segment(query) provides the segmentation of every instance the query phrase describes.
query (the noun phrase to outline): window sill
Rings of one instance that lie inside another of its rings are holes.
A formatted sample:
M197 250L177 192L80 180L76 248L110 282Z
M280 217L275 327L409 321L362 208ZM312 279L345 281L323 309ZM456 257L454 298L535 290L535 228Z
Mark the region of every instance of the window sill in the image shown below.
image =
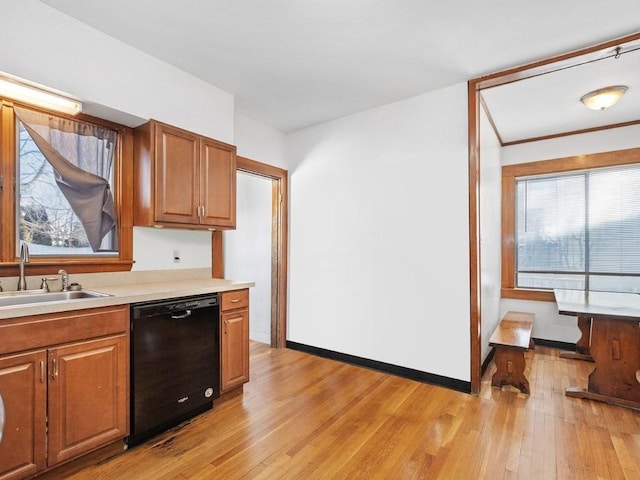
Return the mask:
M89 260L85 259L45 259L37 260L32 257L31 261L25 265L25 274L29 276L56 274L59 269L63 268L69 273L88 273L119 272L130 271L133 265L132 261L113 259L114 260L102 259ZM0 264L0 277L17 276L19 273L19 267L17 262L13 263Z
M537 301L555 302L555 299L553 291L545 290L523 289L515 288L501 288L501 298L506 298L513 299Z

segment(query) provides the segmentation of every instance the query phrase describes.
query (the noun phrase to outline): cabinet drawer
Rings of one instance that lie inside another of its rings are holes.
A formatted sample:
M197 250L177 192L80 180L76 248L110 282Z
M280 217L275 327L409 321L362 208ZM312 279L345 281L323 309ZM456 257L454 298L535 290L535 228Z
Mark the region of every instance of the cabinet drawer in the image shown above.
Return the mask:
M245 290L240 290L222 293L221 298L221 311L225 311L243 308L247 308L249 304L249 293L248 289L243 289Z

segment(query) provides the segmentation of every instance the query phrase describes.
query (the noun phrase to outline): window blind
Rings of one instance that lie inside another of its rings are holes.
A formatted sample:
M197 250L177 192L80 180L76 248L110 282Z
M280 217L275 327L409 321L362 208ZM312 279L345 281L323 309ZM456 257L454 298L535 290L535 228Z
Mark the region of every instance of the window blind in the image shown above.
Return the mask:
M592 170L562 175L516 179L516 286L532 288L584 288L625 291L630 289L630 282L637 282L640 277L640 165L626 166Z

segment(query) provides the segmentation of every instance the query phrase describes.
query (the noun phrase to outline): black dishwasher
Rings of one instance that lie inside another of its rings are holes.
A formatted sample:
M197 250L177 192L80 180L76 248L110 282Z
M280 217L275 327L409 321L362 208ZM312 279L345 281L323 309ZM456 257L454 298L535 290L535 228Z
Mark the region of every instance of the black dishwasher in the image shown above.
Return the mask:
M130 434L125 441L130 447L213 407L213 399L220 396L219 303L217 294L206 295L177 298L133 304L131 308L131 377Z

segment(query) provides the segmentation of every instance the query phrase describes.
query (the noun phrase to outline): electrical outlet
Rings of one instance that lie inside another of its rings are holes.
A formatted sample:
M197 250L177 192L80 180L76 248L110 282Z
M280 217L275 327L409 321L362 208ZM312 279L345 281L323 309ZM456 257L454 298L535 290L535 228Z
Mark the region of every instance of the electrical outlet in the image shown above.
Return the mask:
M173 262L176 263L180 263L181 261L180 250L175 249L174 251L173 249Z

